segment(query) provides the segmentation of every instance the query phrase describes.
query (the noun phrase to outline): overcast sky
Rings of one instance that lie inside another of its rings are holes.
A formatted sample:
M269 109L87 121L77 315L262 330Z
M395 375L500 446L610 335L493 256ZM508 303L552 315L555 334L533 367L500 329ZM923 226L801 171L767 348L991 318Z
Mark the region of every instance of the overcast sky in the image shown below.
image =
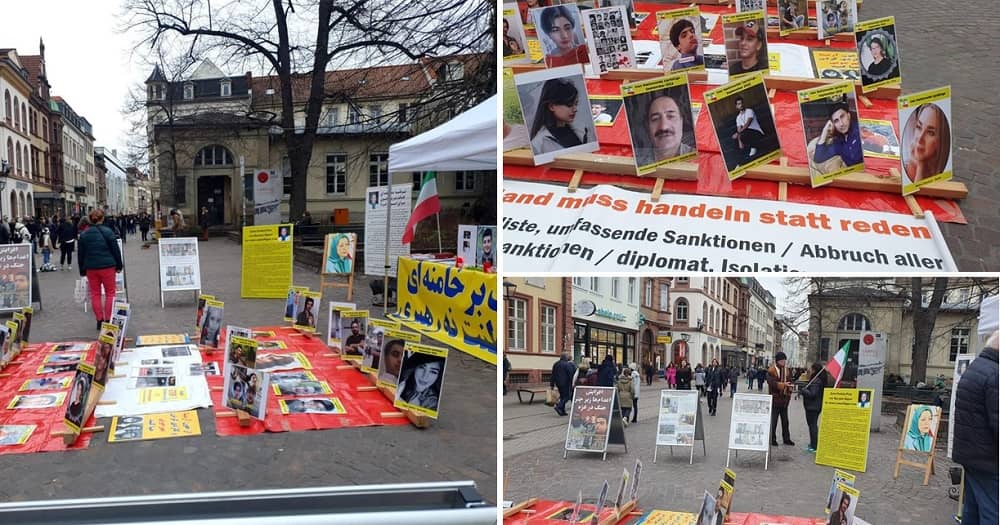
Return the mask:
M118 0L67 1L63 0L32 0L23 2L4 1L2 7L3 29L0 33L0 48L16 48L21 55L37 55L39 39L43 37L46 49L46 65L52 95L64 97L77 113L87 118L94 128L95 145L118 150L120 158L124 156L125 132L127 128L120 111L130 84L143 81L148 75L148 71L131 70L128 63L129 46L127 37L113 32L120 4Z

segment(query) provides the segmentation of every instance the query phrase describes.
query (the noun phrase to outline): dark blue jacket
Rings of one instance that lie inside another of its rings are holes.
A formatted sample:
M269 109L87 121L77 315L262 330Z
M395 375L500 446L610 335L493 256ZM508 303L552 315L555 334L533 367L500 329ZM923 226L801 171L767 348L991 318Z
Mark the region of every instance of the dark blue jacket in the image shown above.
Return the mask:
M115 233L105 225L94 225L87 229L84 233L80 235L78 251L79 269L80 275L84 276L89 269L101 269L113 267L120 272L123 268L122 257L116 241Z
M826 386L826 377L827 375L825 371L821 371L822 377L817 377L806 385L800 392L803 399L803 407L808 412L821 412L824 393Z
M572 361L560 359L553 366L550 382L550 386L555 386L559 390L561 395L568 397L568 394L572 391L573 385L573 377L577 371L576 367Z
M617 373L617 367L613 358L609 355L601 364L598 368L598 385L601 386L610 387L615 386Z
M1000 374L997 349L986 347L969 366L961 379L956 391L954 433L952 459L968 470L998 475L998 404L1000 400L998 393L998 381Z

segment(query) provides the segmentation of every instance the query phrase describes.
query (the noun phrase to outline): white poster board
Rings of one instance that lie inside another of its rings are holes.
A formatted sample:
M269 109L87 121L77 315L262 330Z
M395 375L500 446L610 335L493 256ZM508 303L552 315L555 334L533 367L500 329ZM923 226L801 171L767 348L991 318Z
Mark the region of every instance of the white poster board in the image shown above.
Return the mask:
M658 407L658 419L656 433L656 447L663 446L691 446L691 456L688 463L693 463L693 456L698 408L698 398L699 392L695 390L662 390ZM654 446L654 464L656 461L657 451Z
M953 379L951 391L948 427L947 456L950 460L952 455L955 415L955 407L957 391L959 383L967 368L976 357L976 354L958 354L956 357L955 367L953 373Z
M253 184L254 208L254 225L260 225L277 224L281 222L280 204L283 192L283 183L281 174L276 170L257 170L254 175Z
M99 404L94 411L97 418L105 417L136 415L187 410L212 406L208 385L202 372L192 373L194 369L201 369L201 355L196 345L163 345L129 349L122 353L115 369L115 375L110 377L101 401L114 401L114 404Z
M384 276L386 271L385 266L389 265L389 276L395 277L398 257L410 255L410 244L403 244L401 240L411 214L412 184L392 185L391 221L388 241L386 237L386 222L388 214L388 187L371 187L366 189L364 254L365 266L365 275ZM387 241L389 249L389 262L385 262L385 248Z
M765 452L765 471L767 467L770 441L769 440L772 405L772 396L764 394L736 393L734 397L727 454L727 469L729 465L729 452L733 450L745 450Z
M881 410L881 405L886 356L887 338L886 333L865 331L861 333L859 348L859 358L857 380L857 388L865 389L869 388L873 390L872 413L870 430L878 432Z
M197 237L183 237L179 238L161 238L158 242L160 286L162 291L201 290L200 273L199 246Z
M477 248L478 230L478 226L474 225L459 225L458 230L458 236L456 253L458 257L462 259L465 265L475 265Z

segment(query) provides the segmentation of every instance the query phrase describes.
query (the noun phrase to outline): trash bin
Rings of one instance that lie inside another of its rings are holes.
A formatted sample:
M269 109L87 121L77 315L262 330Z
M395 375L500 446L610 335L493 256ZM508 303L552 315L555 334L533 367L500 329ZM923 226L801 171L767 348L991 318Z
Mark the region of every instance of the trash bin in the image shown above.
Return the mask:
M346 208L335 208L334 211L334 215L333 217L335 225L344 225L349 224L349 210Z

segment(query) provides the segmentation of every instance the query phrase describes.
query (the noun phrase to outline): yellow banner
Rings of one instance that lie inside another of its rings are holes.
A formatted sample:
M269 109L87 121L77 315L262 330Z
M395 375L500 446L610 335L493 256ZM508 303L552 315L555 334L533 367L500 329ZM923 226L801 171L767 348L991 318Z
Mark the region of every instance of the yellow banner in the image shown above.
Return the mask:
M397 311L392 317L399 320L408 327L451 347L474 356L492 364L497 365L497 314L496 275L469 269L459 269L443 264L400 257L398 262L397 285L398 302Z
M872 415L872 407L873 389L859 389L829 388L824 391L820 425L819 440L815 463L862 472L866 471L870 423Z
M243 228L242 247L241 298L275 298L284 299L288 290L292 283L293 242L292 237L293 227L289 224L279 224L247 227Z
M189 398L187 387L156 387L152 388L144 388L139 390L139 404L145 404L165 402L169 402L185 400Z
M652 510L639 520L635 525L690 525L694 523L697 517L695 514L683 512L660 510Z
M187 411L124 417L113 417L108 442L118 442L159 439L192 436L196 436L201 434L197 411L191 410Z

